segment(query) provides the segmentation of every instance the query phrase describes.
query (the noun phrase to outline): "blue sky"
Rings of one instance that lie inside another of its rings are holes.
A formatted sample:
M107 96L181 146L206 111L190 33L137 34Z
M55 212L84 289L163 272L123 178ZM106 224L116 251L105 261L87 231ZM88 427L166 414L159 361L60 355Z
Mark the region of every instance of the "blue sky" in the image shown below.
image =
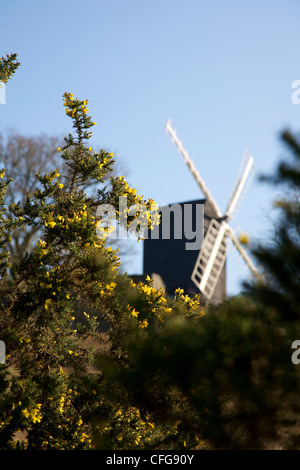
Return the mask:
M69 91L81 99L89 99L89 112L98 125L94 129L93 144L113 152L128 170L128 181L146 197L152 197L159 205L201 198L202 194L181 157L165 132L166 121L170 118L202 177L221 209L225 209L238 172L244 150L248 149L254 158L258 174L271 171L284 153L279 140L279 132L288 127L297 132L300 127L300 106L292 103L292 82L300 79L299 60L300 31L299 24L300 4L298 0L253 0L249 1L219 0L88 0L84 2L76 0L0 0L0 54L16 52L22 65L6 89L6 105L0 105L1 129L13 127L21 133L65 135L71 130L70 121L66 116L62 104L62 93ZM277 192L254 179L237 215L231 224L238 232L247 232L253 240L268 238L270 207ZM228 294L237 293L246 274L231 252L228 259ZM139 273L142 269L142 245L140 242L128 273Z

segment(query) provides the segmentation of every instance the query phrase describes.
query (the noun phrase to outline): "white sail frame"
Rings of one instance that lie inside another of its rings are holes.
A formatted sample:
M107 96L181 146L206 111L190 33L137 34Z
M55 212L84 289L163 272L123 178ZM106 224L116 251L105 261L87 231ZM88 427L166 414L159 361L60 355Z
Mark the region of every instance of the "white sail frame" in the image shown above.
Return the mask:
M223 215L188 154L172 125L169 119L166 126L166 131L170 134L172 141L176 144L178 151L182 154L187 165L207 200L211 204L215 211L217 218L222 220L212 219L208 228L191 275L191 279L200 291L205 294L205 297L209 300L212 296L225 262L227 255L228 237L233 243L253 275L257 278L262 278L247 253L239 242L232 228L228 225L227 221L231 218L239 205L249 185L255 170L253 157L247 152L245 152L242 170L233 191L226 210L225 214Z

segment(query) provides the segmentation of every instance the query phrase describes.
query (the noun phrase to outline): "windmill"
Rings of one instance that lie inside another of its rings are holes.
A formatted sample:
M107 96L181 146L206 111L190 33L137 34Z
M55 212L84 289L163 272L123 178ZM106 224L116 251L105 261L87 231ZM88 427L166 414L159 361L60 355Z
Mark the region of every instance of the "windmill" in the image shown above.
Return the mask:
M212 206L216 216L212 218L206 232L204 239L191 275L192 281L200 291L209 300L212 296L225 262L228 251L228 242L231 241L250 270L253 276L260 278L259 274L246 251L241 245L233 229L229 226L228 222L233 216L241 202L244 195L248 188L254 173L254 164L253 157L247 152L245 152L239 176L235 185L224 215L219 208L196 168L171 125L170 119L166 125L166 132L170 134L171 138L184 158L187 165L207 200Z

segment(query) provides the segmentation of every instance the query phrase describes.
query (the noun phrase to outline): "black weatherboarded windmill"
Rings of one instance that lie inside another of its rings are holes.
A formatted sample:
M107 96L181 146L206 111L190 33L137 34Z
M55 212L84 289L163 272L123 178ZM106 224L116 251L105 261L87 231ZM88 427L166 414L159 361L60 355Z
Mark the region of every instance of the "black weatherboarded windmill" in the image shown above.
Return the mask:
M166 130L170 135L172 140L176 145L205 197L204 199L177 204L182 206L189 203L194 209L200 204L204 205L204 238L201 247L198 251L186 250L186 239L182 230L183 237L178 240L171 231L169 239L152 239L150 234L144 241L144 273L154 278L158 278L168 294L172 296L176 288L180 287L184 289L187 294L192 296L201 292L203 303L212 302L220 302L226 298L226 259L228 251L228 242L231 241L254 276L259 276L258 272L245 250L241 245L233 230L228 223L240 204L245 193L248 188L254 172L253 157L246 151L240 173L224 215L220 210L178 137L169 120L166 126Z

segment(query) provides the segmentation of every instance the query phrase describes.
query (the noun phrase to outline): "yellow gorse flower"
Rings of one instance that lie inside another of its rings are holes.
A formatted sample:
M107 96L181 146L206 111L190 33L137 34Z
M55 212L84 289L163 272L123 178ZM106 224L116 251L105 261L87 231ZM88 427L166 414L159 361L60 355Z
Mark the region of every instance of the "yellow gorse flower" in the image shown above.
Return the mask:
M138 317L139 313L139 312L134 309L133 307L128 304L127 306L127 310L131 313L132 316L137 317Z
M28 412L27 408L25 408L22 410L22 414L26 417L24 418L28 418L30 415L29 410Z
M28 410L27 408L22 409L21 412L23 416L27 419L30 419L33 423L40 422L42 418L42 415L40 411L42 404L37 404L32 410Z
M143 321L139 323L139 327L142 328L146 328L148 326L148 322L146 318L144 321L143 319Z
M52 220L48 221L50 222L45 222L45 226L50 226L48 227L53 228L56 224L56 222Z

